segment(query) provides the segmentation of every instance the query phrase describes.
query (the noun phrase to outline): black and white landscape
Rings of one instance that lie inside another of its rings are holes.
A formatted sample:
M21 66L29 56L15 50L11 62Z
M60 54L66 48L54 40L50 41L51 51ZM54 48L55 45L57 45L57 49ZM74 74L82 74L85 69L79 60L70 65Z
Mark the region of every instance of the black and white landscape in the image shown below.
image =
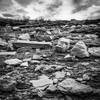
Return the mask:
M0 100L100 100L100 0L42 0L0 0Z

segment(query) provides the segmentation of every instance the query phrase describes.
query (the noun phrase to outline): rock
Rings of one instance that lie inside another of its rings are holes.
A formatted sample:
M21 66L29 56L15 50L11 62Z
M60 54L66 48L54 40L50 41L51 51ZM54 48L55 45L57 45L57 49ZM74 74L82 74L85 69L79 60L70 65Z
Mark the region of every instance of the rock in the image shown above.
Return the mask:
M35 69L35 71L39 71L44 68L45 65L37 65Z
M45 65L44 69L43 70L47 72L58 71L64 68L66 66L58 65Z
M35 88L40 89L45 89L42 87L47 87L49 85L53 83L54 82L50 79L48 79L50 78L44 75L43 75L39 78L41 79L36 80L32 80L30 81L33 85Z
M0 38L0 49L4 49L7 48L8 44L7 42Z
M65 76L66 72L62 71L61 72L59 71L54 73L56 79L63 79Z
M41 60L43 58L39 55L35 54L33 54L33 58L31 59L36 60Z
M84 81L83 80L83 78L77 78L76 80L80 82Z
M28 67L28 62L24 62L19 66L24 67Z
M8 56L13 56L17 53L15 52L0 52L0 57L1 55Z
M56 86L52 84L47 88L47 91L54 92L57 90Z
M91 47L93 48L89 48L88 51L92 56L100 57L100 47Z
M23 59L24 62L28 62L31 61L31 58L27 58Z
M71 73L69 72L66 73L67 76L71 76Z
M59 79L54 78L56 79L53 79L53 83L56 84L57 84L58 80Z
M71 50L71 55L73 55L81 58L88 57L89 57L89 52L88 54L87 48L84 42L82 41L78 41L75 45Z
M58 89L62 92L67 93L78 94L76 95L81 94L87 94L93 92L93 90L90 86L83 84L82 84L71 78L66 78L65 80L58 84Z
M40 64L40 61L36 60L32 60L31 59L30 64Z
M67 60L72 60L74 58L69 54L68 54L63 58Z
M33 55L33 51L34 52L32 48L30 47L22 47L17 49L16 57L20 59L31 59Z
M39 48L51 48L52 47L52 43L50 42L46 42L42 41L44 42L32 41L28 41L22 40L18 40L13 42L13 46L17 48L21 47L25 47L28 46L26 47Z
M62 65L55 65L55 69L58 71L66 67Z
M58 71L64 68L65 68L65 66L57 65L53 65L41 64L42 65L37 65L37 68L36 66L35 71L44 70L42 71L49 72Z
M17 59L10 59L3 61L7 64L10 65L17 65L21 63L22 61L16 58Z
M58 44L56 46L56 51L59 52L65 52L69 49L70 45L70 39L62 38L61 37L58 41Z
M83 80L90 80L90 78L88 74L83 74Z
M30 35L27 33L23 34L21 34L18 38L22 40L30 40Z

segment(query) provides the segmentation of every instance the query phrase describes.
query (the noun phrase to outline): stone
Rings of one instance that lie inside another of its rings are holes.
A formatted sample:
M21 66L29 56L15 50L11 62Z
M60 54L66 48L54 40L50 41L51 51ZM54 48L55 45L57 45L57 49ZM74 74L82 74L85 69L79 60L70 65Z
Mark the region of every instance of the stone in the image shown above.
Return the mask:
M62 38L61 37L58 41L57 45L56 46L56 51L59 52L65 52L69 49L70 45L70 39Z
M90 78L88 74L83 74L83 80L90 80Z
M6 56L13 56L17 53L15 52L0 52L0 56L3 56L1 55Z
M28 62L24 62L19 66L24 67L28 67L28 65L29 67Z
M83 80L83 78L77 78L76 80L80 82L84 81Z
M8 43L2 39L0 37L0 48L5 47L7 47Z
M66 73L67 76L71 76L71 73L69 72Z
M92 56L100 57L100 47L91 47L93 48L89 48L88 51Z
M63 58L67 60L72 60L74 58L69 54L68 54Z
M4 61L6 64L11 65L17 65L21 63L22 61L16 58L14 59L8 59Z
M66 78L65 80L58 84L58 89L62 92L67 93L78 94L76 95L80 94L78 95L82 94L86 94L91 93L93 92L93 88L90 87L90 86L83 84L80 83L75 80L76 79L70 78Z
M83 41L78 41L71 50L71 55L82 58L87 57L89 57L89 54L87 50L87 47Z
M26 58L22 60L24 61L22 62L27 62L31 61L31 58Z
M47 42L43 41L44 42L32 41L28 41L22 40L18 40L16 41L15 41L12 43L14 47L18 48L21 47L31 47L36 49L37 48L51 48L52 47L52 43L51 42Z
M31 59L30 64L40 64L40 61L36 60L32 60Z
M54 73L56 79L63 79L65 76L66 72L62 71L61 72L59 71Z
M18 38L22 40L30 40L30 35L27 33L23 34L21 34Z
M57 90L56 86L52 84L47 88L47 91L54 92Z
M44 68L45 65L37 65L35 69L35 71L39 71Z
M56 84L57 84L58 80L59 79L54 78L56 79L53 79L53 83Z
M36 60L41 60L43 58L41 56L37 54L33 54L33 58L31 59Z
M48 76L43 75L39 78L41 79L36 80L32 80L30 81L35 88L40 89L42 88L43 89L42 87L45 87L53 83L54 82L50 79L49 78Z
M58 65L45 65L44 69L43 70L48 72L57 71L58 71L64 68L66 66Z

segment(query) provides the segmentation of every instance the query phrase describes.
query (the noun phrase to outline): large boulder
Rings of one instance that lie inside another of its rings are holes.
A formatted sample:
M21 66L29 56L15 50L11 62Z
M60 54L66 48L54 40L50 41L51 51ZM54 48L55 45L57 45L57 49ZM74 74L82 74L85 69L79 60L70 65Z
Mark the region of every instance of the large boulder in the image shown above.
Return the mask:
M100 57L100 47L91 47L93 48L89 48L88 51L92 56Z
M90 86L83 84L82 84L71 78L66 78L65 80L58 84L58 89L62 92L67 93L78 94L76 95L81 94L86 94L94 92L93 91L93 90Z
M81 58L88 57L89 57L89 54L87 50L87 47L83 41L78 41L75 45L71 50L71 55L76 56Z
M70 45L70 39L62 38L61 37L58 41L57 45L56 46L56 51L61 52L65 52L69 49Z

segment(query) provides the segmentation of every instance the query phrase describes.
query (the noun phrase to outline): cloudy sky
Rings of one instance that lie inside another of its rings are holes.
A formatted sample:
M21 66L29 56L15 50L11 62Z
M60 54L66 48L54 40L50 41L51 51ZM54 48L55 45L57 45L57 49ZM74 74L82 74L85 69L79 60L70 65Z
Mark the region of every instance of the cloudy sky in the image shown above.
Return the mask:
M0 0L0 17L9 18L23 18L23 16L30 17L30 19L37 19L42 17L42 18L54 20L64 20L77 19L81 20L82 19L95 19L100 18L100 0Z

